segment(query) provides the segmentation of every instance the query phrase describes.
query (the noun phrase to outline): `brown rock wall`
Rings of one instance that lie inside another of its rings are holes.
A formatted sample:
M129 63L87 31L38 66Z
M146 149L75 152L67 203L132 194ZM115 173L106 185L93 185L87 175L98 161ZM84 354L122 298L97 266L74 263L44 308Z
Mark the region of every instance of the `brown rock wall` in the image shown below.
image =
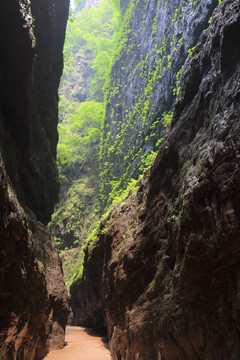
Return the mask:
M88 303L97 272L101 282L96 285L100 305L94 307L105 317L113 360L155 360L238 359L240 355L239 304L240 265L239 261L240 215L240 141L240 105L240 61L238 41L240 37L240 2L225 0L215 11L210 28L204 32L189 62L185 67L184 80L179 101L176 105L172 122L162 143L156 160L151 170L149 179L142 179L136 192L126 200L121 207L116 208L103 223L96 247L102 250L103 265L101 269L91 260L95 250L88 254L83 277L84 293L79 290L77 281L71 288L74 313L82 308L83 303ZM95 305L94 301L84 307L80 324L92 319L88 315Z
M68 297L62 276L58 256L52 238L43 225L37 221L33 214L28 220L16 197L15 193L10 184L1 158L0 169L1 178L0 189L0 278L0 358L8 360L17 359L37 360L42 358L50 348L58 348L64 345L64 332L67 321L68 311Z
M57 90L62 68L62 52L69 0L31 0L14 0L0 2L0 46L1 50L0 63L0 358L5 360L40 360L45 356L49 349L62 347L64 342L64 332L67 321L68 309L68 295L63 281L60 264L53 240L45 227L39 221L47 223L49 219L58 195L58 180L55 161L57 137L57 107L58 99Z

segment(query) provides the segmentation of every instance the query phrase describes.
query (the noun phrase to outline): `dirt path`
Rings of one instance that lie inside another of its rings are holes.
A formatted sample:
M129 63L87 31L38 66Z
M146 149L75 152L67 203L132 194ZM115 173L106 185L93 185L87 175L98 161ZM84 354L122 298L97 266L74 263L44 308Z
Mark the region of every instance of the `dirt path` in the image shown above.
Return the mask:
M106 342L106 339L98 335L92 330L87 328L67 326L66 331L66 335L65 340L67 344L63 349L54 351L48 354L45 360L110 360L111 358L108 346Z

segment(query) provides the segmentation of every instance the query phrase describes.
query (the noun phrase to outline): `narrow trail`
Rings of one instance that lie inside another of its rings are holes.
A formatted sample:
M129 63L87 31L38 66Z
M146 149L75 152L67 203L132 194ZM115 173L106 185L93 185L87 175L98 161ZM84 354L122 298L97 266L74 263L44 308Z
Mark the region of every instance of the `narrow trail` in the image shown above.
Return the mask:
M91 329L80 327L71 326L67 326L66 331L66 335L65 340L67 344L63 349L50 352L44 360L110 360L111 358L106 338L102 337L98 335Z

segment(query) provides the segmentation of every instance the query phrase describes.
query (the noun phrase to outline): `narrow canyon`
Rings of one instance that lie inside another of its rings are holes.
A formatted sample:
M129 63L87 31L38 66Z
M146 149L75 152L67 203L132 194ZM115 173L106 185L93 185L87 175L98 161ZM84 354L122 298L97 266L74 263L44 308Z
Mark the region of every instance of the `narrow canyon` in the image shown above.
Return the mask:
M76 360L80 359L99 360L111 360L109 349L107 343L107 339L91 329L84 328L75 326L67 326L66 330L65 345L63 349L53 351L44 359L49 360Z
M77 359L152 360L240 360L240 6L240 0L76 0L70 5L70 0L8 0L0 3L0 259L0 360Z

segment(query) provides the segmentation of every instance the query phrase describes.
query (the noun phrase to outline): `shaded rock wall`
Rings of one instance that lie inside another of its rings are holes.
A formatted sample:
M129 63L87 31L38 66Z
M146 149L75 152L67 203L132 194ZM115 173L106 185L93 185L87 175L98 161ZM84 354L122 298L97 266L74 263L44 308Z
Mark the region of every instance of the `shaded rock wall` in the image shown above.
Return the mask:
M102 223L96 245L89 251L82 280L74 283L71 289L73 310L76 315L76 323L94 323L92 316L94 310L103 316L102 327L106 322L113 360L121 360L230 359L238 359L240 355L240 330L239 326L240 296L239 290L240 278L239 256L240 218L239 204L240 172L240 121L240 55L238 41L240 34L240 2L226 0L216 9L209 29L203 33L190 61L184 72L182 90L174 111L173 119L151 171L149 179L143 178L135 192L121 206L116 208ZM96 252L103 255L97 264L92 261ZM99 299L96 303L89 301L97 295Z
M123 12L123 30L118 47L120 52L116 55L109 82L109 92L107 98L107 108L102 145L101 163L102 169L103 192L106 197L114 186L110 183L122 179L121 187L125 187L130 177L138 178L140 172L138 165L149 151L158 149L157 142L163 135L163 127L164 113L172 111L179 90L181 69L188 55L188 51L195 46L203 30L209 26L208 22L214 9L219 4L217 0L192 1L136 0L132 1L121 1Z
M68 0L52 1L54 0L45 1L35 0L31 2L23 1L2 2L0 6L0 43L2 51L0 63L0 126L1 130L0 135L1 152L5 162L8 174L18 195L19 200L34 211L40 221L47 223L50 219L51 214L58 197L58 177L55 162L56 154L58 110L58 98L57 91L63 64L62 51L65 33L65 26L68 14Z
M52 237L42 223L48 223L58 194L58 179L55 162L57 137L57 108L58 98L57 91L62 68L62 50L68 13L69 0L46 0L14 1L0 3L0 45L1 49L0 68L0 214L0 358L8 360L17 359L39 360L43 358L49 349L62 347L64 342L64 334L68 313L68 295L63 281L60 264Z
M4 165L1 158L0 169L1 176L0 191L0 275L0 324L0 359L23 359L36 360L40 359L51 349L63 347L64 341L64 332L68 315L68 296L63 280L58 256L55 247L53 239L44 226L38 222L33 214L26 216L18 201L4 169Z

